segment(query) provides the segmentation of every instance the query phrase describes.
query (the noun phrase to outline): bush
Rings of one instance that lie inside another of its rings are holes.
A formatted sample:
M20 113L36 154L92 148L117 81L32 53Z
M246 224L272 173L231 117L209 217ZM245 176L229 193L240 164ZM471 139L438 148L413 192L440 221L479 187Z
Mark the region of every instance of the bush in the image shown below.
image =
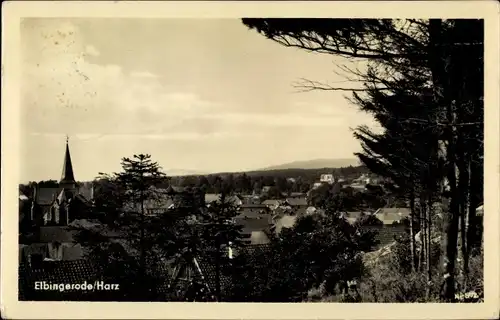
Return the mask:
M425 302L438 301L439 293L439 271L433 266L433 280L428 284L426 272L416 272L411 270L410 238L407 234L397 239L396 243L390 248L390 253L378 261L369 268L366 276L362 278L358 288L363 302ZM439 255L431 260L438 261Z

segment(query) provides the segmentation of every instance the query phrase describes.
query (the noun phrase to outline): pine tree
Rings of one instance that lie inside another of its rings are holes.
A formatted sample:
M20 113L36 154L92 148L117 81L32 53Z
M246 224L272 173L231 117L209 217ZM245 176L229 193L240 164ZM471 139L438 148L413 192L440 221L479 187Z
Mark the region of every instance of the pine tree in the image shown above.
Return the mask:
M165 178L158 163L152 161L150 155L140 154L129 158L123 158L121 162L122 171L111 175L101 175L101 181L105 180L104 194L97 194L98 209L108 216L103 220L108 224L104 227L115 235L111 238L99 230L79 229L79 241L90 248L90 258L96 261L102 268L105 275L113 279L121 279L124 297L126 299L139 300L153 300L157 298L155 290L156 283L161 280L154 268L163 264L161 258L168 256L171 252L160 252L159 250L165 248L164 243L159 243L159 235L163 235L163 240L171 235L171 224L161 221L162 217L155 217L147 214L145 205L146 201L157 201L161 195L155 186ZM113 240L117 236L120 240Z
M337 87L305 79L299 86L303 91L316 90L350 91L355 93L354 101L366 111L371 112L387 131L381 135L374 134L365 128L360 128L356 133L365 146L362 160L397 181L402 191L410 195L410 201L414 207L415 195L419 195L420 220L425 236L423 240L426 250L425 259L430 261L430 231L432 218L429 211L435 198L449 198L449 207L446 214L444 285L443 299L453 301L455 289L455 267L460 220L464 265L468 255L467 240L477 226L472 209L480 198L482 169L483 85L483 21L462 19L457 20L330 19L243 19L243 23L267 37L287 47L295 47L309 51L361 59L367 62L367 70L340 68L350 73L352 82L361 82L364 86L352 87ZM422 130L431 140L427 149L417 143L423 138L418 133ZM425 161L434 165L428 166ZM428 272L430 264L427 260Z

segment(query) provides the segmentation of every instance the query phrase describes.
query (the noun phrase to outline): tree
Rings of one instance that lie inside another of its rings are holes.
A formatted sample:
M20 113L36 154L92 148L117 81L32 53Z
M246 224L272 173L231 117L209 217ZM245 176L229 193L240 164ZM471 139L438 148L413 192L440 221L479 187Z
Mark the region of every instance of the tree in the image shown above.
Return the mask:
M99 230L94 230L83 227L79 229L78 242L90 248L89 256L103 269L104 274L113 279L119 279L123 281L124 295L133 300L146 300L155 299L157 294L154 289L161 277L157 277L151 270L160 265L162 259L172 253L159 250L165 248L164 241L171 233L172 222L167 224L165 218L146 215L145 202L159 199L159 191L154 187L163 181L164 175L160 170L159 165L151 160L151 156L146 154L139 154L129 158L123 158L121 162L122 171L111 175L102 174L100 179L101 189L96 199L96 207L106 215L105 220L108 224L108 229L114 231L121 240L117 242L111 239ZM162 242L158 242L160 236L164 238Z
M178 248L175 256L178 263L192 262L196 258L203 257L206 263L213 265L215 272L215 287L214 298L218 301L223 301L223 296L221 285L221 279L225 270L224 268L228 263L229 258L226 253L228 247L232 247L236 248L241 245L240 238L241 227L234 224L232 219L238 214L237 209L229 198L229 194L227 189L223 189L219 200L212 203L197 214L193 220L185 219L178 222L175 228L174 246ZM209 299L207 291L198 291L204 288L203 284L195 281L189 290L198 290L194 296L200 297L203 296L203 299ZM185 208L180 208L177 210L185 210ZM179 279L173 279L175 283Z
M203 223L204 230L203 237L206 242L205 251L209 253L214 259L215 269L216 297L218 302L222 300L221 289L221 266L228 258L225 248L230 247L237 247L241 245L240 238L241 226L235 225L232 219L238 214L237 209L230 199L228 199L228 194L224 192L220 195L220 200L211 205L204 216Z
M444 300L453 300L455 288L455 265L459 235L458 230L461 221L461 245L465 265L467 260L467 238L475 228L474 222L466 231L466 220L474 221L473 209L480 197L480 178L482 174L483 78L483 22L479 20L432 20L348 19L243 19L243 23L269 38L287 47L296 47L309 51L367 60L367 68L363 70L342 69L354 76L350 80L363 83L361 87L335 87L310 80L306 80L298 86L304 90L337 90L355 92L354 100L365 109L370 109L382 126L391 129L389 134L375 136L368 130L358 129L358 138L364 137L366 145L363 161L371 161L372 169L376 166L390 177L399 178L401 190L410 196L410 203L415 200L413 185L418 183L426 197L420 197L421 221L429 243L431 217L428 211L429 203L436 197L449 197L445 242L445 287L443 296ZM432 137L425 159L436 166L417 165L414 161L401 162L408 159L422 160L422 155L415 150L425 150L420 146L410 146L421 141L413 136L417 131L394 127L390 120L406 125L414 125ZM407 143L402 148L394 149L388 148L382 154L374 151L375 145L381 146L388 141L396 145L398 135L402 135ZM440 163L446 175L443 179L432 175ZM404 114L408 100L411 106L417 106L418 113ZM380 112L380 108L395 102L400 107ZM405 171L407 176L409 183L404 183Z
M235 301L273 302L300 302L305 300L309 290L320 287L327 295L345 291L347 281L360 277L363 271L361 259L359 253L363 250L357 229L332 211L325 215L311 215L299 218L293 228L284 228L278 239L272 242L269 249L249 257L244 255L235 259L236 268L233 292Z

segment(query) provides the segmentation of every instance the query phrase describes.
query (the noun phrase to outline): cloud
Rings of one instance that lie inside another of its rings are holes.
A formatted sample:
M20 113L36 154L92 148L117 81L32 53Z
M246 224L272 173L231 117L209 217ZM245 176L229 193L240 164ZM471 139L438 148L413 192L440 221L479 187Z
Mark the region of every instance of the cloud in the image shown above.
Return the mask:
M323 117L315 115L309 115L306 113L294 113L266 114L228 113L226 114L213 114L203 115L204 118L235 124L253 124L257 126L268 127L311 127L309 126L318 127L335 127L343 124L345 120L343 117Z
M290 132L297 134L306 129L311 133L314 128L330 128L334 129L351 125L356 117L328 105L314 104L299 101L287 107L285 112L277 113L261 108L241 112L241 106L220 103L208 99L188 90L171 87L163 82L163 77L146 70L129 71L121 66L112 64L98 64L101 54L93 45L87 43L77 26L55 19L39 19L24 24L22 30L23 60L23 73L22 98L25 126L34 132L55 132L73 136L84 134L102 135L107 139L119 139L126 136L154 140L182 140L227 139L245 136L259 137L267 133Z
M96 57L100 54L94 46L86 44L77 27L69 23L45 19L23 24L22 41L24 46L22 99L27 125L31 130L49 132L55 130L70 134L92 131L105 134L124 133L136 134L151 132L159 132L163 128L175 126L187 119L206 113L217 107L215 103L204 100L194 93L173 90L161 82L162 78L147 71L125 72L120 65L90 63L88 56Z
M182 141L192 141L213 140L222 139L227 140L236 139L250 135L250 133L240 132L236 133L231 131L222 131L205 134L194 132L174 132L162 134L129 134L125 133L121 134L106 134L84 133L78 133L71 136L70 140L82 141L95 140L123 140L127 141L144 140L159 140ZM66 135L56 132L33 132L29 135L47 138L53 138L62 141Z
M100 52L92 45L87 45L85 48L85 52L90 55L93 56L99 56L100 54Z
M131 77L140 78L144 78L155 79L159 78L159 76L151 73L147 71L133 71L135 72L131 72L130 75Z

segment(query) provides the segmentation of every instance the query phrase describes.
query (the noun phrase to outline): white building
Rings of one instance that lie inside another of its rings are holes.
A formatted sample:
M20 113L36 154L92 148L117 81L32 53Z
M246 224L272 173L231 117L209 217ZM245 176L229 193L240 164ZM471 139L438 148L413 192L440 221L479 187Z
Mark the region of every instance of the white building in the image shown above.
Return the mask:
M333 174L322 174L320 177L320 182L322 182L332 184L335 182L335 178Z

